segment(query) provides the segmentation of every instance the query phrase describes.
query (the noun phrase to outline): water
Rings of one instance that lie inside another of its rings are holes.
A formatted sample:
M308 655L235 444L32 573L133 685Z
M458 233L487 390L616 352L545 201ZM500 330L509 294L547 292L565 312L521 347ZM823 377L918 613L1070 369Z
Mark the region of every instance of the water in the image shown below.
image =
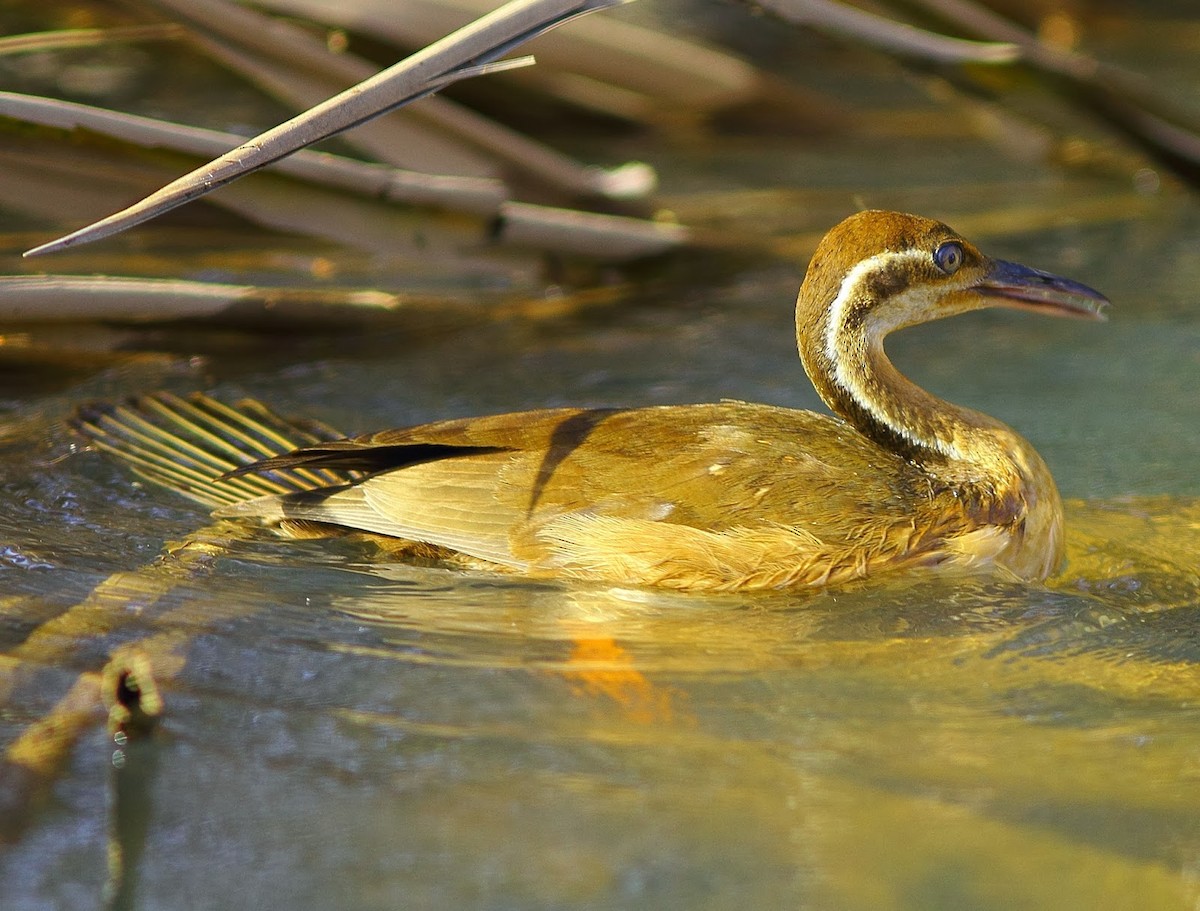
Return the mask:
M757 251L663 263L610 293L614 304L564 319L497 321L426 335L411 329L289 340L187 330L29 329L30 344L0 371L0 742L39 772L23 776L10 760L0 776L0 880L4 909L169 908L725 909L739 907L840 909L1193 908L1200 906L1200 438L1200 333L1195 316L1200 208L1178 188L1139 197L1121 177L1016 165L985 142L958 139L949 178L935 136L882 147L855 133L842 139L726 138L656 145L671 205L684 217L752 238ZM817 408L794 353L790 312L808 237L850 208L852 196L947 217L992 253L1087 280L1114 299L1110 323L1092 324L1007 313L979 314L902 333L889 345L897 362L928 389L1006 420L1036 443L1068 500L1068 567L1045 586L981 580L890 580L815 593L709 598L555 584L384 563L355 542L289 542L208 521L201 508L135 481L97 453L73 454L62 420L77 403L165 388L245 395L355 431L455 415L574 403L630 405L737 398ZM97 671L114 655L122 667L147 658L166 705L152 735L116 744L94 704ZM251 250L242 263L208 250L213 233L177 251L182 272L207 263L260 276L328 256L350 283L373 266L332 248L234 229ZM1077 218L998 227L1019 207ZM148 260L109 251L111 271L135 270ZM403 279L384 262L375 278L386 288ZM1128 213L1094 215L1103 201Z

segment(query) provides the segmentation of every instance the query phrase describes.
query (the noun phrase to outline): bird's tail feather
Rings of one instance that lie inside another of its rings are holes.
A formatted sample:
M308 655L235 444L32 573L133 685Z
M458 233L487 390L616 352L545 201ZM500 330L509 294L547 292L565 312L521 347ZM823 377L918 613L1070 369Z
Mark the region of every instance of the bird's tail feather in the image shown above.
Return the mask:
M230 505L265 495L288 493L344 484L359 476L357 472L329 469L292 468L222 479L223 475L237 468L299 448L337 439L343 435L318 422L288 420L251 398L229 405L197 392L184 398L168 392L156 392L121 403L94 403L79 408L70 424L89 440L91 447L119 458L141 477L211 507Z

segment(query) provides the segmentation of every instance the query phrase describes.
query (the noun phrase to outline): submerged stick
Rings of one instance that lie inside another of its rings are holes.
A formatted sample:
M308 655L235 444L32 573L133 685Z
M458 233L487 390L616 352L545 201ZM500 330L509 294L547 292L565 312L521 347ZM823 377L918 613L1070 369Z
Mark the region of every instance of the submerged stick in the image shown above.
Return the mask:
M530 39L577 16L618 5L626 0L513 0L501 8L363 82L279 126L265 132L127 208L65 236L27 251L26 256L52 252L107 237L153 218L265 166L293 152L432 93L457 80L490 71L488 65Z

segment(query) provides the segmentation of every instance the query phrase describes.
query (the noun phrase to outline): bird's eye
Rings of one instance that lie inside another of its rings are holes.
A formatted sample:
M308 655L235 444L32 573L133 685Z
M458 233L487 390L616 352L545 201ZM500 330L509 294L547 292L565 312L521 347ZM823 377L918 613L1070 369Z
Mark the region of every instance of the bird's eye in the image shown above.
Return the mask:
M933 255L934 262L939 269L948 275L954 274L964 262L965 255L961 243L950 241L944 243L937 248Z

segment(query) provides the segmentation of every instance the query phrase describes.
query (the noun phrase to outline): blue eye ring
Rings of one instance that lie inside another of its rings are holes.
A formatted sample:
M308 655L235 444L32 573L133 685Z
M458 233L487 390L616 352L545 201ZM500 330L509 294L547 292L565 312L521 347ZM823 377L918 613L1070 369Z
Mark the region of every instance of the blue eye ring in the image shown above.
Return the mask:
M954 274L962 265L965 260L965 252L963 246L958 241L947 241L939 246L933 254L934 263L941 271L948 275Z

